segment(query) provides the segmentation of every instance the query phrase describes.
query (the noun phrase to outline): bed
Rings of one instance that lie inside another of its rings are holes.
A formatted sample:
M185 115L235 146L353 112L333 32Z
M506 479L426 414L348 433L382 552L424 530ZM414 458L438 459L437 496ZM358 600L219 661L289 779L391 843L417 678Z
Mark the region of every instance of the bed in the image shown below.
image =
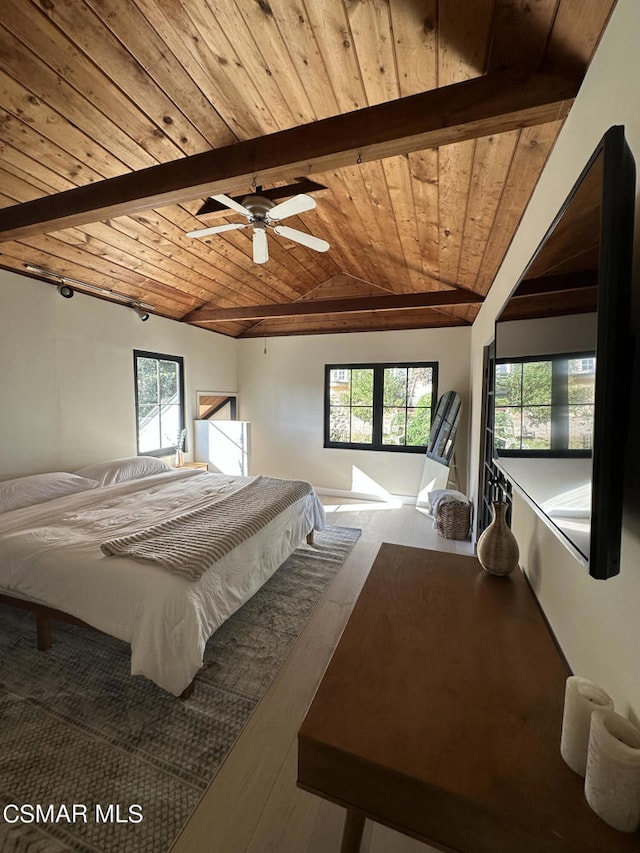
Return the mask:
M73 485L56 492L45 488L46 498L18 507L11 497L3 502L3 485L0 481L0 596L4 602L22 605L41 615L51 611L90 626L131 644L131 674L145 676L173 695L185 695L202 665L205 644L214 631L235 612L273 573L313 530L324 529L324 510L310 486L286 507L271 510L271 519L205 567L199 579L186 577L150 560L134 558L125 550L107 553L107 543L126 543L140 535L147 542L157 542L156 531L173 530L177 520L213 512L227 504L238 507L259 483L264 491L270 478L233 477L194 469L173 469L154 460L146 471L139 458L95 465L67 476ZM132 478L117 475L126 464L145 470ZM272 479L275 486L298 482Z

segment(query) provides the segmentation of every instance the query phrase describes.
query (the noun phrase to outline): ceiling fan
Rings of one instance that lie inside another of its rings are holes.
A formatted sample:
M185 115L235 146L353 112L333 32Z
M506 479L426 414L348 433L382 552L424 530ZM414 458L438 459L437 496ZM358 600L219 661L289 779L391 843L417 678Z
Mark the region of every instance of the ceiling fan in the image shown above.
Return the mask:
M241 203L225 194L211 196L216 201L247 217L247 222L229 223L188 232L186 236L198 238L227 231L253 227L253 259L255 263L263 264L268 260L267 229L271 228L277 234L319 252L325 252L330 248L329 243L310 234L280 224L280 220L316 208L316 202L310 195L300 194L276 205L270 198L257 194L251 194L242 199Z

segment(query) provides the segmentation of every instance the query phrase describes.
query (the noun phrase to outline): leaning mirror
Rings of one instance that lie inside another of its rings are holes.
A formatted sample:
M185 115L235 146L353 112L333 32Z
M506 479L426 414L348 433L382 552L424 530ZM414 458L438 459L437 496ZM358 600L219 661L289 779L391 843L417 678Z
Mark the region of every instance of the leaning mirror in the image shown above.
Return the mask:
M218 420L235 420L237 415L237 396L235 392L206 391L196 391L196 419L207 420L211 419Z
M496 323L496 373L494 407L494 463L595 578L606 578L619 573L623 477L622 448L627 427L632 361L629 318L635 184L635 166L621 127L612 127L601 141L534 255Z

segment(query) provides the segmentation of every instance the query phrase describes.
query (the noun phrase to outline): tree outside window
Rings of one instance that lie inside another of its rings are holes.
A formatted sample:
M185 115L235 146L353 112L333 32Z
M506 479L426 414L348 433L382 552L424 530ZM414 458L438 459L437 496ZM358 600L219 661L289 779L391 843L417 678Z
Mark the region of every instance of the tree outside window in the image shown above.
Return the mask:
M399 364L327 365L325 376L325 446L391 450L424 451L428 443L433 405L437 395L437 363L404 363Z
M495 447L501 455L553 454L589 454L592 446L595 378L595 358L592 352L579 354L547 356L534 359L502 360L496 364L495 402Z

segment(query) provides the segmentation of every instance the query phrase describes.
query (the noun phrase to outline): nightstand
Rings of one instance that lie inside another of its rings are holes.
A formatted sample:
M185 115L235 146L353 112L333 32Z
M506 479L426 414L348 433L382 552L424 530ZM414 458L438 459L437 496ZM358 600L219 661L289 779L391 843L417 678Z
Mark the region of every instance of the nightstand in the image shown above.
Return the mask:
M196 462L183 462L182 465L176 467L185 468L190 468L208 470L208 462L200 462L194 461Z

